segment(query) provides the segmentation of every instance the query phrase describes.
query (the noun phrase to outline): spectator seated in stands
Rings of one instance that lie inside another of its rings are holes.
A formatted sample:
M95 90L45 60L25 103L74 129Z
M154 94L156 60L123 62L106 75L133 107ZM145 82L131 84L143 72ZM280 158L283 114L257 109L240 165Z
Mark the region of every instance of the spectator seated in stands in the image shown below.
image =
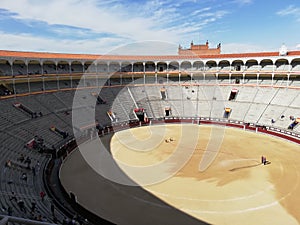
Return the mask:
M24 173L22 173L21 179L25 181L26 182L27 182L27 178L28 180L27 175L24 171Z
M26 213L26 210L24 201L21 199L17 202L17 203L21 211Z
M31 118L37 118L38 117L36 112L34 112L31 114Z
M31 203L31 213L34 213L36 208L36 203L37 202L33 201Z
M8 216L12 216L13 211L10 205L7 210Z
M16 198L15 191L14 193L12 190L11 195L9 199L10 201L15 200L13 201L17 201L17 196Z
M25 159L23 154L21 154L17 159L17 161L23 162Z
M11 168L12 165L10 160L7 160L5 163L5 167Z
M293 130L298 124L299 123L295 120L293 123L288 126L288 129Z
M28 157L27 157L24 162L26 165L27 163L27 168L30 169L31 161L32 160Z

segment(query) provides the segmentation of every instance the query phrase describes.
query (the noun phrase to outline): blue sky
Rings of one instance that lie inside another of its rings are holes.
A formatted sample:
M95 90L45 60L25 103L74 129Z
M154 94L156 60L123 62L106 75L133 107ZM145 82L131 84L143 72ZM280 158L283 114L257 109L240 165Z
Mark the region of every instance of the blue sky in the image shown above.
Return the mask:
M0 0L0 49L10 50L78 53L87 53L106 54L112 50L128 44L139 43L146 41L155 41L173 43L175 55L179 43L184 47L189 47L190 42L199 43L205 43L208 39L211 47L215 47L218 43L222 43L222 53L265 51L277 51L283 43L291 50L300 50L300 0L180 0L175 1L167 0L62 0Z

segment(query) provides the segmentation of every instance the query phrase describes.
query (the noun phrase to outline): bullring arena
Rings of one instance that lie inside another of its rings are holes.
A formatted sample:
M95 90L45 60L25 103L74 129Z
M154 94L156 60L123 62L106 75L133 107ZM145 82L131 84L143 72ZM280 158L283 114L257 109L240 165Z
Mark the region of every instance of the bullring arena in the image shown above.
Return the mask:
M180 126L189 126L189 131L199 133L194 129L200 129L198 143L192 156L185 166L170 178L152 185L145 185L144 189L164 202L200 220L206 221L210 224L240 224L241 220L245 224L298 224L299 215L297 211L299 200L299 178L298 168L299 146L276 138L232 128L225 128L224 139L215 159L205 171L199 172L199 163L204 156L206 147L209 141L212 126L185 125L173 125L159 126L136 128L119 132L112 137L111 147L112 155L117 159L127 164L141 167L157 163L169 157L176 147L176 142L180 140ZM74 191L82 204L100 216L109 217L117 214L124 217L131 211L124 209L119 211L111 199L106 202L102 195L98 197L97 184L97 175L91 171L82 169L86 166L86 161L81 158L80 154L77 150L66 162L63 166L61 176L62 182L66 189ZM150 208L145 215L134 215L131 223L144 224L159 223L159 218L155 218L154 209ZM131 205L136 205L135 201L144 201L148 204L154 204L147 195L144 197L133 192L127 187L124 191L129 192L126 200L117 199L116 201L132 201ZM162 224L181 224L175 216L170 216L167 221L160 222ZM261 164L260 158L263 154L267 155L272 164L266 165ZM164 136L148 139L154 133L158 133L163 129ZM189 148L190 140L185 137L181 147ZM171 143L167 143L163 140L170 135L176 140ZM172 167L172 162L161 171L156 171L163 174ZM153 151L139 152L135 149L153 149ZM106 215L102 208L104 205L111 215ZM92 158L100 157L99 153L93 152ZM137 143L137 140L148 142ZM118 191L123 192L122 187ZM149 220L148 216L154 217ZM97 204L92 204L93 200Z
M1 222L11 224L64 224L66 220L71 219L81 224L165 224L300 224L300 215L297 209L300 202L299 167L298 163L300 136L299 128L300 114L300 52L292 51L283 56L277 52L242 54L222 54L215 56L182 55L166 56L111 56L0 51L1 142L0 146L2 167L0 178L1 192ZM112 172L119 180L104 176ZM36 203L35 212L31 213L32 201ZM30 159L30 164L21 159L21 155ZM266 156L267 164L262 163L262 156ZM41 199L40 192L46 192L46 197ZM55 209L53 214L48 210L53 205ZM19 200L24 201L22 209ZM14 209L8 214L8 208ZM23 179L24 172L28 178Z

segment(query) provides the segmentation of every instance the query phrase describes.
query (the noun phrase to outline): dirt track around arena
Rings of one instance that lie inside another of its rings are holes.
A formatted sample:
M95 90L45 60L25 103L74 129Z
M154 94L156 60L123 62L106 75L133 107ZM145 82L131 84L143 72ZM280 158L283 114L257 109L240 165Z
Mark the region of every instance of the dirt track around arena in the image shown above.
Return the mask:
M300 203L300 165L298 161L300 157L299 145L291 143L281 139L238 129L211 126L183 125L169 125L137 128L123 131L115 134L111 140L111 151L114 158L125 165L131 165L135 167L141 167L150 166L163 161L167 161L175 152L177 148L190 149L192 136L197 134L198 138L195 150L186 164L178 171L166 180L149 185L143 185L143 189L167 204L193 217L205 222L219 225L228 224L232 225L236 224L263 224L267 225L300 224L300 214L298 210ZM74 156L72 160L68 159L63 167L68 168L63 178L77 170ZM63 179L62 183L66 189L76 189L71 180ZM171 162L162 169L161 174L170 171L175 162ZM267 165L261 164L261 155L266 156L271 163ZM182 126L187 126L190 133L182 138ZM211 145L216 142L222 137L222 143L219 149L216 144L214 151ZM133 180L136 175L125 171ZM213 134L218 134L217 139L210 142L213 138ZM205 168L204 172L199 168ZM95 207L91 205L86 208Z

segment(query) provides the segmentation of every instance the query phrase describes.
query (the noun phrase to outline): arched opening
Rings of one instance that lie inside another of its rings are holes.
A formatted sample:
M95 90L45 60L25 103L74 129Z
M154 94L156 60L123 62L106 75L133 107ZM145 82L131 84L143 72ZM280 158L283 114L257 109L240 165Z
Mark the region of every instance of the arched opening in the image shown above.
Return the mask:
M152 65L151 63L154 63L152 62L148 62L150 63L148 64L145 64L145 69L144 67L144 63L142 62L136 62L133 64L133 68L134 74L132 74L132 81L137 84L143 84L144 82L144 70L147 71L145 70L149 69L149 64L152 68L151 64ZM153 65L155 68L154 64ZM153 70L154 72L154 69Z
M291 68L287 59L278 59L277 61L276 59L275 65L276 71L279 71L286 72L290 71Z
M36 60L30 60L28 63L28 75L37 75L41 74L42 70L42 68L40 62Z
M22 60L15 60L12 65L13 71L13 75L16 76L24 75L28 75L27 72L27 66L26 66L24 61Z
M59 61L57 67L57 74L69 74L70 72L69 63L66 61Z
M206 62L205 69L207 71L217 71L218 69L216 61L215 61L209 60L211 61Z
M259 71L261 67L259 66L261 65L259 65L257 60L251 59L253 60L248 60L245 65L246 66L246 70L249 71L255 71L253 72Z
M261 71L268 72L272 72L274 68L273 61L269 59L265 59L260 62L261 70Z
M110 62L109 65L109 72L111 73L115 73L120 71L120 66L119 62Z
M12 74L12 69L10 64L8 60L4 59L0 59L0 76L11 76Z
M144 66L142 62L135 62L133 65L133 71L136 72L144 72Z
M244 69L244 62L241 60L234 60L232 63L232 71L237 71L237 72L245 70Z
M46 60L44 61L43 62L43 71L44 75L51 74L56 74L56 66L54 61Z
M171 61L169 64L169 72L176 71L178 72L179 68L179 63L175 61Z
M145 76L144 78L144 74L142 79L138 79L139 83L141 82L146 83L155 83L156 79L155 75L156 69L155 63L151 61L149 61L145 63Z
M96 72L96 66L94 62L92 61L85 61L83 67L84 65L84 73L91 73L95 74Z
M187 61L183 61L181 64L180 69L182 71L190 71L192 69L192 65L191 62Z
M259 65L261 66L260 74L259 79L260 80L259 83L263 85L271 85L273 84L272 73L274 69L274 65L272 60L268 59L265 59L261 61Z
M292 66L291 70L294 72L300 72L300 58L295 58L297 59L293 59L291 62L291 66Z
M167 63L165 62L158 62L157 65L157 72L165 72L167 69Z
M230 62L227 60L223 60L221 61L220 61L218 66L220 71L226 71L227 72L228 71L229 73L230 69Z
M121 72L132 72L132 63L130 62L122 62L121 65Z
M105 62L101 61L97 61L97 72L100 73L106 73L108 70L108 64Z
M121 65L121 70L122 74L121 72L120 77L121 81L120 79L121 84L128 84L132 82L132 78L133 76L132 72L134 71L134 64L133 64L130 62L122 62Z
M83 66L81 62L79 61L73 61L71 64L71 73L74 74L78 74L78 73L82 74L83 72Z
M155 72L155 63L151 61L152 62L146 62L145 65L145 72Z
M193 64L193 70L198 71L203 71L204 69L204 62L202 61L195 61Z

